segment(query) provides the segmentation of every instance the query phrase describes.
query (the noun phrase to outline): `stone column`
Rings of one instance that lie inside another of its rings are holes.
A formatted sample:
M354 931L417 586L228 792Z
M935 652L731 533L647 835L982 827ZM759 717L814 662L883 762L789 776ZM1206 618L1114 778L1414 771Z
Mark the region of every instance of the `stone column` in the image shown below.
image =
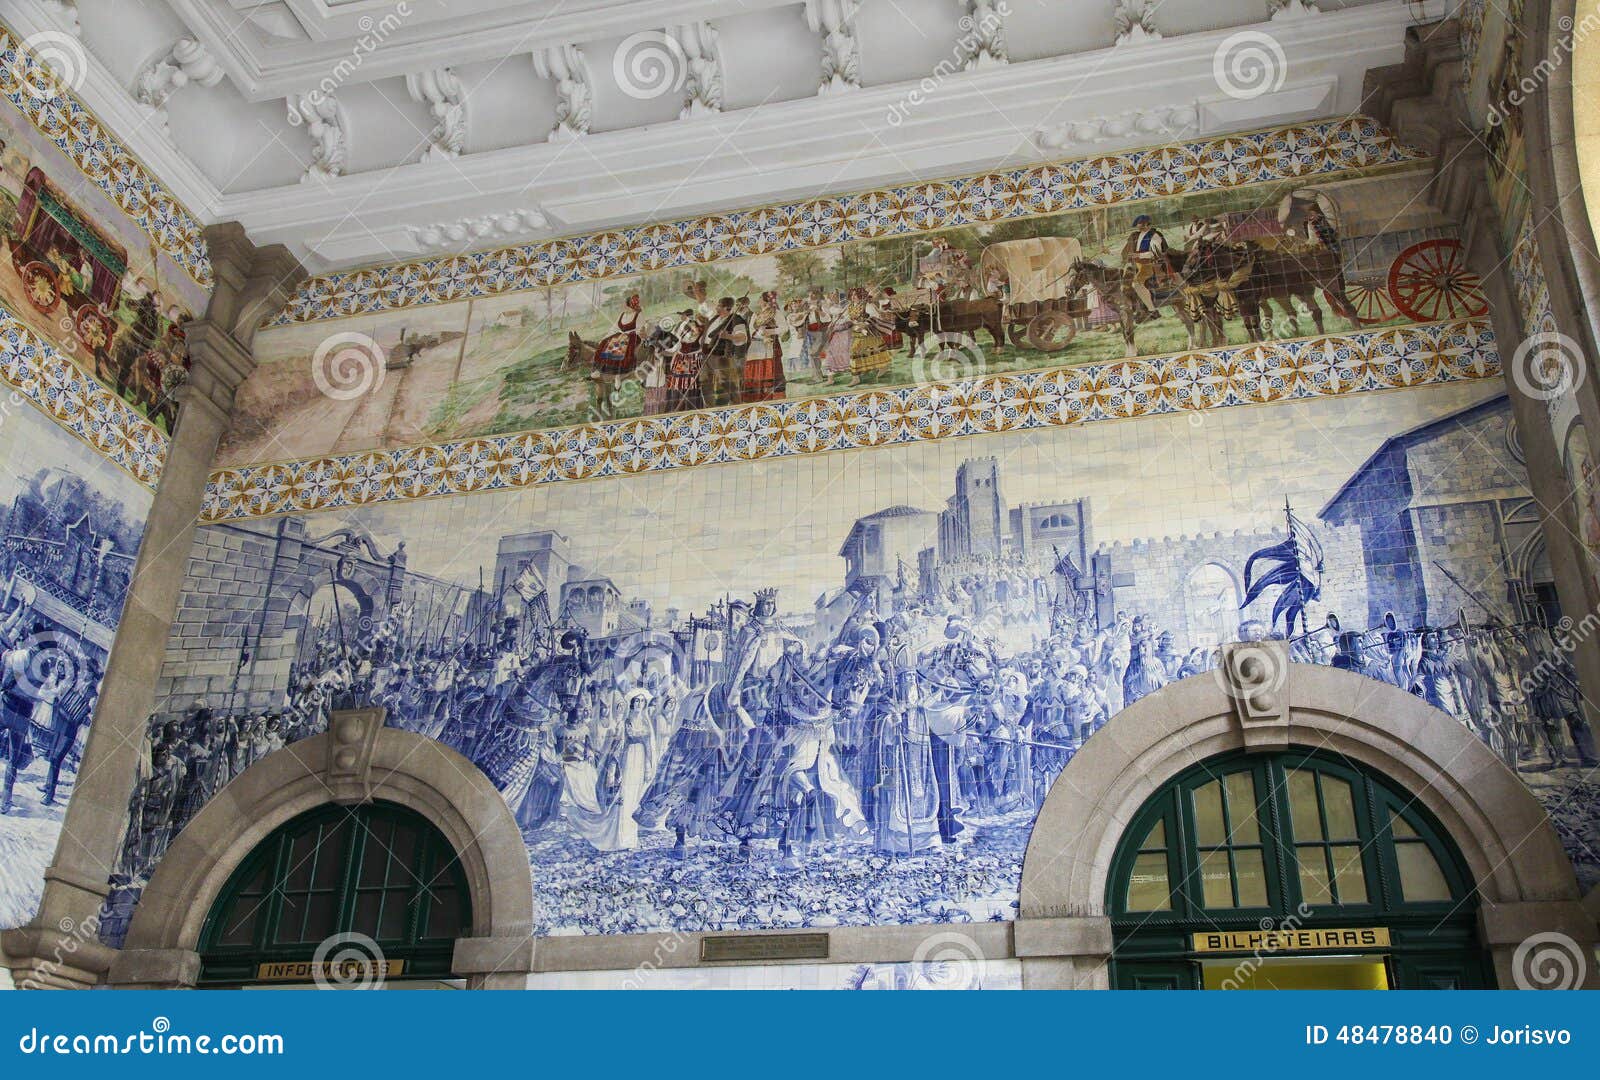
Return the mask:
M19 987L85 987L97 984L116 952L98 943L98 917L120 849L148 716L154 711L156 687L214 455L230 420L235 391L255 365L249 348L259 322L283 305L305 272L283 246L256 249L236 223L208 228L206 237L217 280L205 316L184 328L192 368L179 392L180 412L145 529L115 641L109 655L80 769L76 778L52 865L48 867L40 910L29 926L0 934L0 943Z

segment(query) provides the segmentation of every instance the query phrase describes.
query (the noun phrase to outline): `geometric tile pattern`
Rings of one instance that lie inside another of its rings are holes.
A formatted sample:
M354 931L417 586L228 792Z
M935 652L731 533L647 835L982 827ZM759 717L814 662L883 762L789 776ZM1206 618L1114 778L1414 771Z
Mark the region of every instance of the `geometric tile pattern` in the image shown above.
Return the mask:
M602 232L481 252L323 275L309 279L271 324L318 321L776 253L1062 212L1413 161L1423 155L1403 146L1371 118L1355 117L1028 167Z
M4 308L0 308L0 378L68 431L152 490L160 478L169 438L115 394L50 345Z
M10 102L40 133L53 143L165 253L181 266L202 287L209 290L214 280L200 223L60 80L54 71L21 47L22 38L0 21L0 96ZM39 93L40 88L50 88L50 95Z
M723 408L283 463L219 469L210 475L201 520L212 522L453 495L1016 430L1093 423L1152 415L1359 393L1497 376L1501 365L1488 321L1474 319L1230 347L1013 374L981 375L963 380Z

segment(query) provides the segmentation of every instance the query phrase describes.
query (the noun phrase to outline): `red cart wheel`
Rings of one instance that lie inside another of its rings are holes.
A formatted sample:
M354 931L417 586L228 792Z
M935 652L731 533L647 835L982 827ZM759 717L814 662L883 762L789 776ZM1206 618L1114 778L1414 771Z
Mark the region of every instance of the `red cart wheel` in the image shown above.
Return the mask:
M1395 305L1404 316L1419 321L1432 321L1479 317L1488 314L1488 306L1482 292L1480 276L1468 269L1459 240L1436 238L1415 244L1400 254L1392 264L1389 275L1389 292Z
M39 312L47 314L55 308L60 299L60 290L53 270L43 262L33 261L24 265L21 272L21 277L28 300Z
M99 352L109 343L112 332L111 320L91 303L80 307L74 318L74 329L79 340L93 353Z
M1346 289L1358 320L1364 325L1371 325L1389 322L1397 316L1397 309L1385 282L1374 282L1352 283Z

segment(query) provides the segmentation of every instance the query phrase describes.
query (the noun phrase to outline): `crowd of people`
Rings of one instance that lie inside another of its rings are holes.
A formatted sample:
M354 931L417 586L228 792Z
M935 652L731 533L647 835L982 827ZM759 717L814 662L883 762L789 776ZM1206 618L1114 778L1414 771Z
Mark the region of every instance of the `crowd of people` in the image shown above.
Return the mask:
M1148 614L1121 612L1103 622L1062 569L974 566L925 594L896 597L883 614L871 590L850 594L853 610L827 641L811 642L779 613L774 589L726 604L650 640L591 639L564 618L534 626L525 616L498 614L471 641L408 644L409 608L399 607L357 647L327 627L295 670L284 710L233 715L202 702L154 728L127 856L130 875L150 867L180 826L231 778L281 745L323 729L330 708L383 705L390 724L444 742L475 763L502 792L527 835L564 828L601 853L660 843L681 856L697 845L720 844L747 853L763 841L791 864L837 841L867 845L886 855L910 855L968 842L977 822L1030 819L1072 754L1115 714L1167 683L1212 670L1218 651L1211 645L1183 647ZM1597 761L1570 669L1548 630L1532 625L1344 631L1334 620L1290 641L1292 659L1344 668L1397 685L1458 718L1515 767L1536 770ZM690 661L694 630L715 629L728 643L720 661ZM1265 623L1249 619L1238 627L1241 641L1277 637Z

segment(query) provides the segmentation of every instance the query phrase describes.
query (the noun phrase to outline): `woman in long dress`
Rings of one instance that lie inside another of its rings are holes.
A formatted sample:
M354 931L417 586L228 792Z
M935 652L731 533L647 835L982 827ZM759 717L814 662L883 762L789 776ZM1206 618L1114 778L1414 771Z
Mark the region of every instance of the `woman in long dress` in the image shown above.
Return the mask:
M823 369L830 378L849 373L851 369L852 332L852 321L848 314L848 305L842 302L825 309L829 318L823 350Z
M866 289L858 287L851 292L845 314L851 325L852 332L850 358L851 384L856 384L869 377L877 378L888 369L893 361L886 333L892 328L892 321L887 323L874 305L870 303Z
M601 777L593 755L568 763L566 771L567 816L574 829L598 851L631 850L639 845L638 823L635 817L650 779L651 766L655 758L652 748L654 728L648 709L650 694L640 687L628 693L621 728L622 745L616 755L607 761L606 768L615 775Z

